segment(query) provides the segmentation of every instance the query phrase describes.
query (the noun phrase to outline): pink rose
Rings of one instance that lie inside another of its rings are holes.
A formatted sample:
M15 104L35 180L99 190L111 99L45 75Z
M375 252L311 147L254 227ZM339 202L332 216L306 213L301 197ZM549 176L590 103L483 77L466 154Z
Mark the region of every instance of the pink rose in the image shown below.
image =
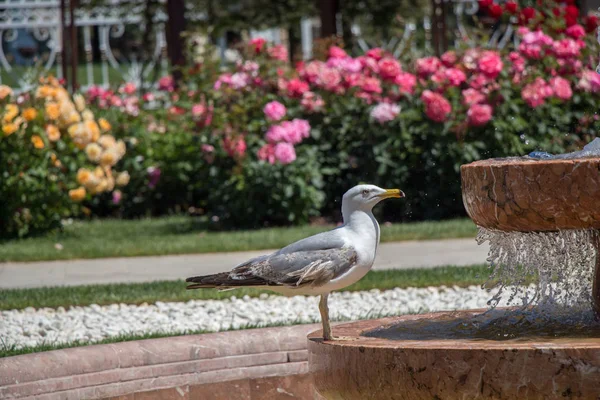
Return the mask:
M286 115L287 110L284 105L277 101L271 101L264 106L263 111L267 119L274 121L278 121Z
M307 120L301 119L293 119L291 122L292 125L294 130L298 133L301 139L300 140L307 138L310 136L310 132L311 128L309 123Z
M202 117L206 111L206 108L204 104L196 104L192 106L191 112L193 117L196 118Z
M467 112L467 120L469 125L477 127L486 125L490 120L492 116L492 109L490 105L484 104L472 104Z
M344 50L337 46L331 46L329 49L328 54L329 58L343 58L347 57L347 53Z
M557 58L572 58L579 57L581 48L581 44L574 40L569 38L566 38L561 40L553 42L552 49Z
M121 202L122 196L122 192L119 190L115 190L112 194L112 203L116 205L117 205Z
M134 94L136 90L136 86L134 83L128 82L120 88L119 92L129 95Z
M274 46L269 48L268 51L269 56L273 59L285 62L286 61L288 60L288 51L286 47L282 45L276 45Z
M442 94L435 93L429 90L425 90L421 95L421 99L425 105L425 112L428 117L432 120L436 122L444 122L452 110L451 106L448 100L441 95Z
M428 77L436 72L441 66L440 60L436 57L427 57L425 58L421 58L416 61L416 70L417 74L421 77Z
M296 155L295 150L293 145L289 143L282 142L276 144L274 148L274 155L277 160L282 164L288 164L292 162L296 159Z
M250 80L250 78L248 74L244 72L235 72L231 77L230 81L230 85L235 89L241 89L245 87L249 84Z
M308 112L316 112L321 111L324 107L325 103L321 97L309 91L304 93L301 102L302 107Z
M204 153L209 153L207 154L213 153L215 149L214 146L207 144L203 144L201 147L201 148Z
M407 72L402 72L396 76L394 83L398 86L401 93L413 94L415 86L416 86L417 80L416 76L411 74Z
M478 90L481 90L485 88L490 82L490 78L489 78L482 74L479 74L474 76L471 80L469 84L471 88Z
M287 92L288 96L297 98L302 97L303 94L309 90L309 87L307 83L296 78L294 78L287 82L286 87Z
M509 58L511 62L513 72L515 72L519 73L524 71L525 69L525 59L517 52L512 52L509 54Z
M486 100L486 96L484 95L480 92L472 88L467 89L462 91L463 99L463 104L469 106L480 103L484 102Z
M553 92L552 88L541 78L538 77L534 82L527 85L522 89L521 95L523 99L530 107L535 108L544 104L546 98L552 96Z
M268 142L274 143L285 140L287 138L288 134L286 129L281 125L274 125L270 127L269 128L265 136Z
M400 112L400 107L395 104L384 103L380 103L374 107L371 111L370 116L381 124L385 122L391 121L395 119Z
M263 38L256 38L249 41L249 45L253 48L254 52L257 54L261 53L264 46L266 44L266 40Z
M369 93L381 93L382 91L381 85L379 79L375 78L366 77L363 81L361 85L361 89L366 92Z
M455 65L459 59L454 51L447 51L440 58L445 67L451 67Z
M466 81L466 76L462 70L455 68L450 68L446 69L442 68L437 71L433 75L431 79L435 82L439 84L444 84L448 83L452 86L459 86Z
M172 77L170 76L165 76L161 78L160 78L158 83L159 87L159 90L171 92L174 90L174 81Z
M382 59L378 62L379 70L380 76L381 74L382 79L386 80L393 81L397 75L399 75L402 69L398 61L392 58L387 57Z
M503 64L499 54L494 51L484 51L480 57L478 63L478 67L479 71L489 78L496 78L503 68Z
M550 79L549 83L553 91L555 97L564 100L569 100L573 94L570 83L568 80L561 77L555 77Z
M342 76L337 69L329 68L321 68L320 72L316 83L322 87L330 91L337 92L341 90L340 84L342 80Z
M230 157L241 157L245 154L247 147L245 140L242 136L237 137L232 139L233 138L226 137L223 141L223 147Z
M275 150L274 152L275 145L271 143L267 143L259 149L257 156L258 156L259 160L263 161L267 161L271 164L274 164L276 160L275 157Z
M306 65L300 72L301 77L310 83L314 83L317 79L319 75L320 71L324 65L321 61L312 61Z
M580 80L577 85L577 88L586 92L595 93L600 92L600 74L592 70L584 70L581 75Z
M379 66L378 61L374 58L367 57L361 56L362 57L357 57L357 58L363 67L363 69L368 70L364 72L366 73L371 72L375 74L379 74Z
M586 35L585 29L580 25L578 23L567 28L565 32L567 35L574 39L580 39Z
M374 59L377 61L378 61L382 58L384 53L382 49L380 48L374 48L369 50L365 53L365 55L366 57Z

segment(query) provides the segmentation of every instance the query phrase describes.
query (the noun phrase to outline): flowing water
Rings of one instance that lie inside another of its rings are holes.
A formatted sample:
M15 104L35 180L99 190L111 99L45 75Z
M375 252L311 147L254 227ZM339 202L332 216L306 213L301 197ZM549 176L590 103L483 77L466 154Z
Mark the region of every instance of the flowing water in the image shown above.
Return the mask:
M422 319L371 332L365 335L400 340L456 339L527 340L543 338L563 338L600 337L600 324L592 309L592 288L595 269L597 232L592 230L566 230L555 232L531 233L492 231L480 227L477 239L479 245L489 241L490 247L488 259L491 274L482 288L490 293L489 310L481 314L472 316L459 313L455 316L446 316L434 319Z

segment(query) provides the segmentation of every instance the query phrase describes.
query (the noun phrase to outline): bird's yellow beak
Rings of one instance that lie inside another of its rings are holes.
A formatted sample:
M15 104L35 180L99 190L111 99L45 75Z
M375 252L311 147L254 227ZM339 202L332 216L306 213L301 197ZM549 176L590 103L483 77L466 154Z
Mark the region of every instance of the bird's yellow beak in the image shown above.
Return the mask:
M401 198L405 197L405 196L404 192L398 189L386 189L386 191L378 196L382 199L393 198Z

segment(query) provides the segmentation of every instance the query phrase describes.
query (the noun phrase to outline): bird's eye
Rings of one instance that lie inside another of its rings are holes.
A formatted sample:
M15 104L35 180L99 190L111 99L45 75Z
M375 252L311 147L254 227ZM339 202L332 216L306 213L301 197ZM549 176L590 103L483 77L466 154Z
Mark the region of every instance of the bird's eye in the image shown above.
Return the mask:
M370 191L368 189L364 189L362 192L363 196L364 196L368 195Z

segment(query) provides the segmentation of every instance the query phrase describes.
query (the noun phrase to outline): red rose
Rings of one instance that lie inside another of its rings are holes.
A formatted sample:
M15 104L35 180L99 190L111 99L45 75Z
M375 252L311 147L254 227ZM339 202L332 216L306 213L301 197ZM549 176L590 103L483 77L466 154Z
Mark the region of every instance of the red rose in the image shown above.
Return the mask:
M561 9L557 7L554 7L552 10L552 11L555 17L556 15L557 17L561 15Z
M479 6L482 9L488 8L489 6L493 4L493 0L478 0Z
M586 32L590 33L596 30L598 26L598 17L594 15L589 15L584 20Z
M507 1L505 4L505 10L511 14L516 14L518 9L518 5L516 2L512 1Z
M492 17L498 19L502 16L503 11L501 6L497 4L493 3L488 9L488 14Z
M565 15L564 18L566 26L569 27L574 25L577 24L577 17L569 15Z
M565 13L567 16L578 17L579 15L579 10L576 6L572 5L569 5L565 7Z
M534 18L536 14L536 10L534 8L530 7L524 7L522 11L522 17L526 20L524 21L528 21L533 18Z

